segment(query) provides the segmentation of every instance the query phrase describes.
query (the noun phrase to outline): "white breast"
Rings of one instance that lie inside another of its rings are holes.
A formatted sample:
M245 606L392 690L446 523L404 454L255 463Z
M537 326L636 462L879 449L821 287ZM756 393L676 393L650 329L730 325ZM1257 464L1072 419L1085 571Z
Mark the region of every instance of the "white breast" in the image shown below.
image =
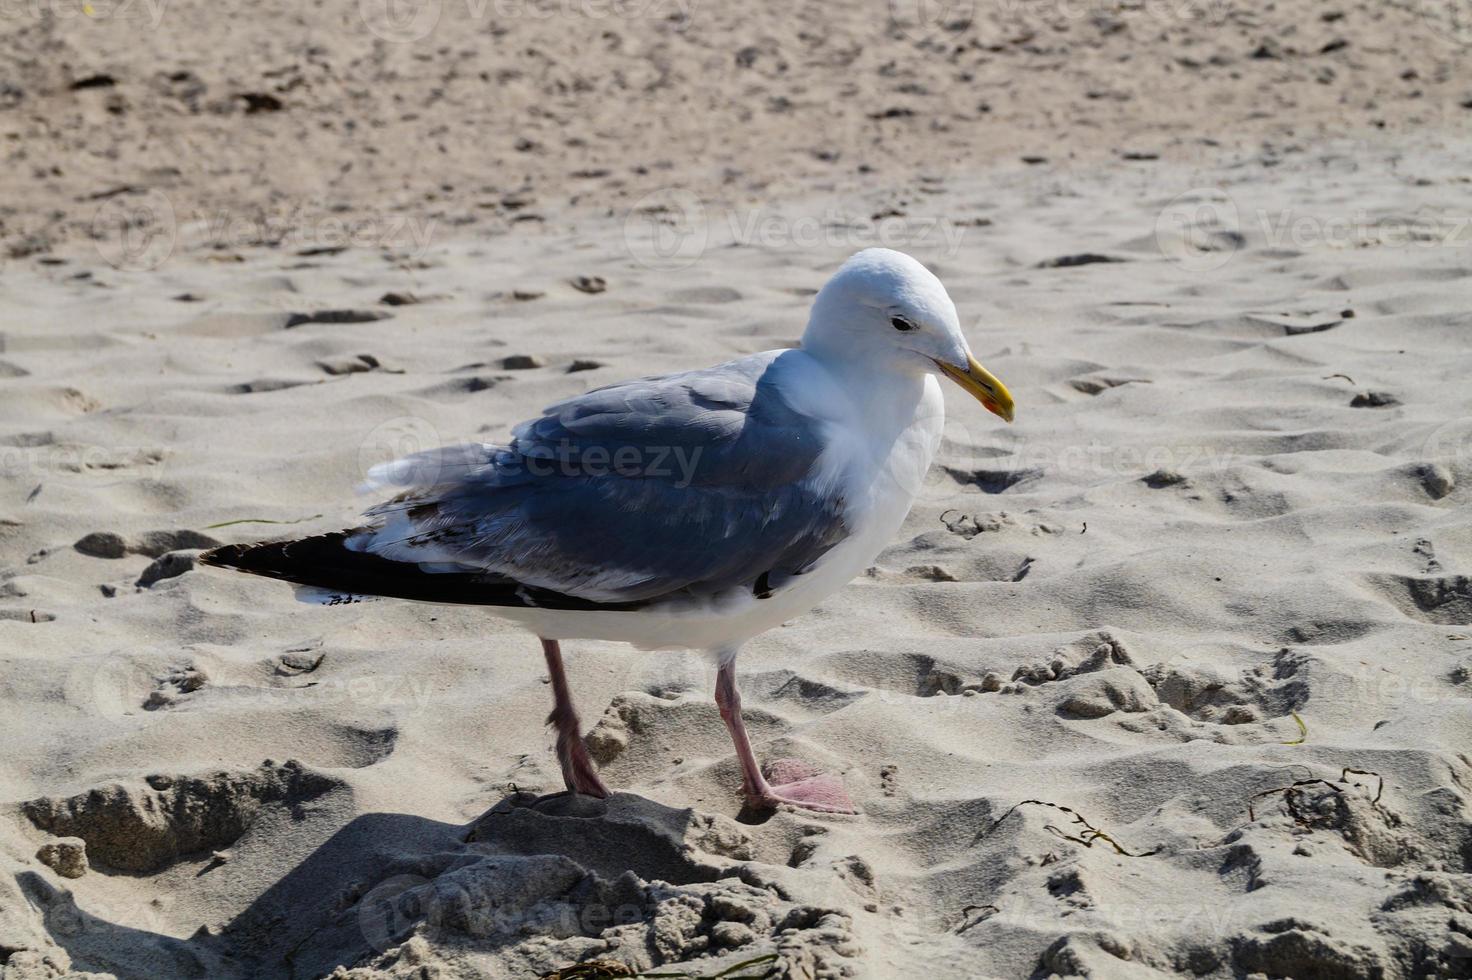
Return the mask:
M844 480L848 519L852 534L823 557L815 568L770 601L780 606L771 613L780 616L774 625L807 611L867 569L878 555L891 542L907 516L939 446L943 425L943 398L936 378L926 375L917 401L912 404L908 419L887 445L880 443L878 453L871 448L855 449Z

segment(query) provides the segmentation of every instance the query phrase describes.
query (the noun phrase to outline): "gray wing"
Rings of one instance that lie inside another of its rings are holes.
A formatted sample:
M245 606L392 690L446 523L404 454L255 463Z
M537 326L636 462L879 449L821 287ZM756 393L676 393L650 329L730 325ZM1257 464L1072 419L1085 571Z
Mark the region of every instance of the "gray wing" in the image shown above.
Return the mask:
M422 453L374 469L371 480L407 488L395 498L366 512L374 522L349 540L349 547L435 571L484 572L595 602L639 602L746 587L761 595L806 570L847 535L841 494L815 473L824 445L821 422L793 409L776 383L791 352L757 355L700 371L634 381L602 388L552 406L540 417L517 426L509 445L465 445Z

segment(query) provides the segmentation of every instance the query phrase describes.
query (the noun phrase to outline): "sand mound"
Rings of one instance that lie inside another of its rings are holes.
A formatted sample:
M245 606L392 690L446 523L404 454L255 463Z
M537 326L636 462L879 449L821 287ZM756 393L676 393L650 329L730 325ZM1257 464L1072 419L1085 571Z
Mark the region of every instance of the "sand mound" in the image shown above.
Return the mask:
M94 865L118 871L144 874L157 871L184 855L227 848L244 834L263 808L270 806L294 807L342 785L339 781L290 761L280 765L268 761L253 772L218 772L200 776L149 775L144 785L115 783L74 796L41 798L21 803L21 810L36 827L61 837L76 837L85 843L88 857Z
M436 855L402 860L358 883L339 912L315 931L293 954L295 964L340 978L420 977L425 969L492 978L536 976L590 960L614 961L638 972L678 963L685 969L713 973L741 961L779 954L791 975L831 978L854 975L861 946L855 938L851 913L839 905L808 905L787 897L792 881L764 875L753 861L751 837L730 818L668 808L622 793L604 801L518 794L503 801L472 824L463 842Z

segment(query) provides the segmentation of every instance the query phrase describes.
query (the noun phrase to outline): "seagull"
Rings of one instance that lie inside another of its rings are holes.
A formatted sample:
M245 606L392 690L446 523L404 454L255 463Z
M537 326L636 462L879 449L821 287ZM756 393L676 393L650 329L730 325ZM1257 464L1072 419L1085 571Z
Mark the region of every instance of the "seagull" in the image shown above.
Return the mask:
M440 447L371 468L369 487L394 493L350 529L293 540L219 547L201 556L202 563L295 582L301 599L335 605L382 597L483 606L540 638L555 703L548 719L567 791L598 798L609 796L584 743L561 652L562 640L620 640L644 649L707 650L719 665L714 697L736 750L747 804L758 810L788 805L820 812L856 812L839 778L792 759L760 767L742 719L734 662L742 643L809 610L867 568L902 525L940 442L945 410L939 377L954 381L1005 422L1013 420L1013 399L1005 386L976 360L962 332L956 308L937 276L902 252L872 247L850 257L817 293L800 346L748 355L709 368L612 384L552 405L513 429L510 441Z

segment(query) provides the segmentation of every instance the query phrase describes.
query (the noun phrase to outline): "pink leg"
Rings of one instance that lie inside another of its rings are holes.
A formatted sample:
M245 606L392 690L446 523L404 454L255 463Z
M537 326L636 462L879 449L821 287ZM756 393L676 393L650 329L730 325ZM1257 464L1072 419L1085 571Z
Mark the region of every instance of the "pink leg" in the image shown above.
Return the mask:
M610 792L598 775L596 767L588 755L580 733L580 722L569 688L558 641L542 639L544 654L551 679L555 704L546 722L557 731L557 752L567 790L600 799L608 797Z
M783 759L771 764L772 782L763 774L753 751L741 715L741 700L736 683L734 660L728 660L719 669L715 697L722 717L731 735L743 775L743 792L753 807L768 809L784 804L821 812L852 813L856 811L840 780L797 760Z

